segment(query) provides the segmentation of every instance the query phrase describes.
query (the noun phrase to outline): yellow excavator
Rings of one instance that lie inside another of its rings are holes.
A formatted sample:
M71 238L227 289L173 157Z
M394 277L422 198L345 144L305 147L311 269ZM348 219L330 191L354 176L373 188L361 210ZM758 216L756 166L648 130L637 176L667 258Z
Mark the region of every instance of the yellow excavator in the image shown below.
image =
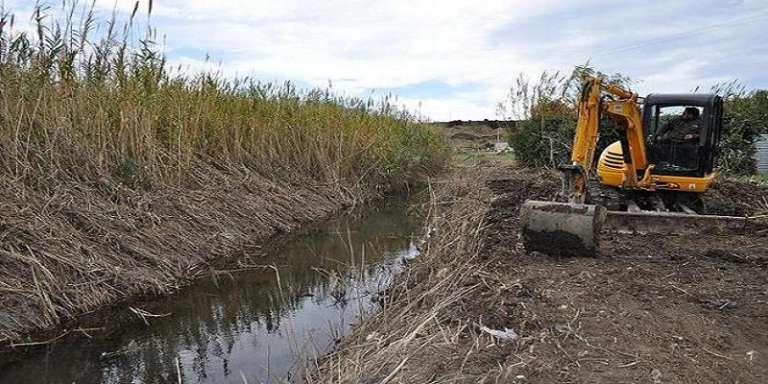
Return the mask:
M584 82L578 105L578 119L569 163L561 165L563 184L560 201L527 201L521 206L520 219L522 240L527 252L536 251L559 256L591 256L597 253L601 232L606 230L635 233L686 233L717 232L744 227L749 218L728 216L704 215L699 197L710 188L718 173L715 164L722 125L723 102L721 97L711 94L651 94L642 99L636 94L596 77L587 77ZM595 154L599 139L599 125L602 116L611 117L621 140L607 146L596 160ZM689 133L669 139L673 125L685 123Z

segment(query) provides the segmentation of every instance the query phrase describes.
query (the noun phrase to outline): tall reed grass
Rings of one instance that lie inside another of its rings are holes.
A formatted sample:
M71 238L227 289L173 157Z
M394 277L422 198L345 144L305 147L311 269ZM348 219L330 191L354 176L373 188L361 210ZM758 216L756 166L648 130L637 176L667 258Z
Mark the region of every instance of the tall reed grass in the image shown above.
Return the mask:
M16 31L16 16L4 11L0 18L0 172L31 187L44 189L63 181L111 180L133 188L151 188L156 185L193 185L204 180L204 168L249 170L275 178L312 178L320 181L379 188L410 180L441 166L447 157L442 139L407 113L399 110L387 98L377 101L340 97L327 90L299 90L292 84L263 83L247 78L233 79L210 73L189 74L170 65L157 43L157 31L149 26L137 40L134 24L140 4L122 22L115 12L110 20L99 20L93 6L64 0L56 9L38 4L32 17L32 31Z
M138 6L124 19L100 19L92 6L66 1L54 8L37 5L29 25L17 26L17 17L3 10L0 14L0 229L0 344L34 330L49 329L69 319L130 297L171 293L205 273L224 258L251 254L271 237L328 216L348 205L406 184L440 168L449 156L441 138L408 114L397 109L385 98L379 102L336 96L328 90L299 90L292 84L261 83L247 78L234 79L210 73L189 74L170 66L157 43L157 31L135 25Z

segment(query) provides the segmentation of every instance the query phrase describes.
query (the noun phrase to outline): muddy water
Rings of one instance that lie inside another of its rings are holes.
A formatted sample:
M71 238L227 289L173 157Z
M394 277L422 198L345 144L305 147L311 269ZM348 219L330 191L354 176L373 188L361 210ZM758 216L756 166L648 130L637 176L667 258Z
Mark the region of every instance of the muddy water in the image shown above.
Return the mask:
M421 219L408 212L406 201L394 201L362 215L334 220L311 232L295 236L269 255L242 261L240 267L248 270L219 273L173 296L140 308L154 315L168 315L164 317L145 317L149 325L135 321L130 325L107 325L107 331L86 331L90 335L47 346L17 362L5 365L0 372L0 383L275 383L300 377L308 362L328 349L340 335L348 331L360 314L373 309L372 298L402 268L403 260L418 255L414 241L422 232Z

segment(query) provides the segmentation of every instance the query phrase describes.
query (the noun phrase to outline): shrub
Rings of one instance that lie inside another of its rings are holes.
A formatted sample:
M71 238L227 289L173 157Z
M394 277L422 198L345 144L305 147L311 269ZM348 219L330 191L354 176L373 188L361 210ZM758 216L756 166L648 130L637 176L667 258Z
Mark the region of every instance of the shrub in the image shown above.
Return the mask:
M713 86L713 92L721 94L725 98L724 105L723 128L720 146L719 161L719 166L724 173L741 175L752 174L756 172L754 159L755 151L755 141L760 133L768 133L768 91L762 90L747 92L744 87L737 82Z
M510 136L510 143L519 161L528 166L537 166L554 167L569 160L577 119L577 106L583 78L588 75L595 75L603 77L605 81L627 87L632 83L628 78L620 74L608 75L602 74L587 66L577 66L570 75L564 76L558 73L552 74L545 72L534 83L521 74L509 92L507 98L498 105L499 115L507 119L522 119ZM600 137L597 154L609 144L619 139L618 133L613 128L613 122L606 118L600 121Z

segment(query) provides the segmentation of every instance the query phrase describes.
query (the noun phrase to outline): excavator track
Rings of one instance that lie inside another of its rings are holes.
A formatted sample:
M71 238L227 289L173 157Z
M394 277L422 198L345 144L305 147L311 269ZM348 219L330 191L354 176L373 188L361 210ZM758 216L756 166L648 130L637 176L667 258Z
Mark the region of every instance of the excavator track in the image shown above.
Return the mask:
M638 212L616 211L609 211L606 216L606 220L602 224L602 231L629 234L654 234L671 235L694 234L715 234L744 233L758 227L762 228L763 224L755 217L722 216L716 215L702 215L674 212L642 211Z
M630 191L625 192L609 186L604 186L595 179L591 179L587 185L589 196L589 204L604 206L607 210L605 220L602 224L601 230L606 232L648 234L736 233L746 231L757 222L755 218L725 215L711 215L706 213L701 195L676 191L660 191L652 192Z
M610 211L617 211L621 210L625 200L625 196L619 191L614 188L602 185L596 178L591 178L587 183L587 192L588 196L587 200L589 204L601 205Z

